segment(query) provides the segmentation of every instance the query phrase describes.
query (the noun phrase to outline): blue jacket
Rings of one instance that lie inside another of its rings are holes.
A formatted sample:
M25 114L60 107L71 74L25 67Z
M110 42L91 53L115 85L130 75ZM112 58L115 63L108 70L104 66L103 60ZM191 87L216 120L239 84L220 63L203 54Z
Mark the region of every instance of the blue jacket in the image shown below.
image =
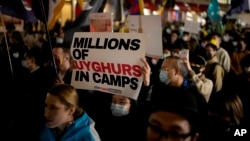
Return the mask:
M67 129L60 139L60 141L100 141L100 138L94 127L95 124L93 120L88 116L86 112L84 112L82 116L75 120ZM55 135L52 130L46 126L45 126L40 135L40 140L43 141L56 141L56 139Z

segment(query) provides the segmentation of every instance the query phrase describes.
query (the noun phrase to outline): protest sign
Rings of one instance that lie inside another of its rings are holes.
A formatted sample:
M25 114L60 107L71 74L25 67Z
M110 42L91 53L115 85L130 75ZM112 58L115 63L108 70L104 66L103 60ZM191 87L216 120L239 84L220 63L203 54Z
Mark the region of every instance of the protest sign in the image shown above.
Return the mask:
M139 15L128 15L127 19L127 23L129 28L129 32L132 33L139 33L140 30L142 30L142 33L146 33L148 37L148 43L146 47L146 56L150 57L157 58L161 59L163 56L162 37L162 33L161 16L157 15L149 15L145 16Z
M73 65L74 67L72 75L71 85L79 89L95 90L113 94L117 94L129 97L133 99L137 99L142 84L143 78L141 68L143 65L141 58L145 57L145 47L147 43L147 38L145 34L133 33L118 33L96 32L75 32L71 46L71 54L74 60Z
M90 32L112 32L113 26L113 21L112 14L110 13L91 13L89 14L90 24Z
M200 23L195 21L193 21L185 20L184 27L184 31L196 34L198 34L200 30Z

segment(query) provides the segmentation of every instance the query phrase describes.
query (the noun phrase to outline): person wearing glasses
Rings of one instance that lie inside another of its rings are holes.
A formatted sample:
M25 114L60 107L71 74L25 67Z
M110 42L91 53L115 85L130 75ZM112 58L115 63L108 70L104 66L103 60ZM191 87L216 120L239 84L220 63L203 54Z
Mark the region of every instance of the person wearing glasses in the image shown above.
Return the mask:
M195 98L193 95L181 89L176 88L172 88L171 92L160 91L165 95L165 100L158 101L158 103L153 106L152 111L150 115L148 120L147 135L147 141L161 141L165 140L172 141L196 141L199 137L200 128L199 126L203 119L202 115L198 112L197 105Z
M156 85L152 88L151 105L153 105L159 101L160 100L165 99L164 96L166 94L162 94L161 91L166 88L165 92L167 93L169 91L168 88L171 89L172 87L182 89L193 94L197 100L198 106L199 111L203 113L203 114L207 114L207 103L204 96L198 92L196 86L189 80L188 79L188 70L184 61L182 58L174 56L170 56L165 59L164 60L159 71L159 80Z

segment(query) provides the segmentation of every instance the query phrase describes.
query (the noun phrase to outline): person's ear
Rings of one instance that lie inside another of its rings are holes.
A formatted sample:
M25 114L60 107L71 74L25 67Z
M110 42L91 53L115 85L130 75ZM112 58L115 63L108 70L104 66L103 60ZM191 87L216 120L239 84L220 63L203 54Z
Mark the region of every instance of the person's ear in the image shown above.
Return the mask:
M69 109L69 115L73 115L75 113L76 107L75 106L71 106Z
M177 75L181 74L181 70L180 69L175 67L174 69L175 71L175 75Z

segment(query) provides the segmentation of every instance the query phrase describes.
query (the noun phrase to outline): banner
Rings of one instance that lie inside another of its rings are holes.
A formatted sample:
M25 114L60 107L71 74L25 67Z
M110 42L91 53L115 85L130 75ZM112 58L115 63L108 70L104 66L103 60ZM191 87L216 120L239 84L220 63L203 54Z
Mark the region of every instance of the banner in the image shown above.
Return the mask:
M147 39L145 34L131 33L118 33L96 32L75 32L71 46L71 54L74 60L74 67L72 75L71 85L79 89L95 90L113 94L116 94L129 97L133 99L137 99L142 85L143 77L141 72L141 68L143 65L141 58L145 57L145 47L147 43Z
M184 27L184 31L196 34L198 34L200 30L200 23L195 21L193 21L185 20Z

